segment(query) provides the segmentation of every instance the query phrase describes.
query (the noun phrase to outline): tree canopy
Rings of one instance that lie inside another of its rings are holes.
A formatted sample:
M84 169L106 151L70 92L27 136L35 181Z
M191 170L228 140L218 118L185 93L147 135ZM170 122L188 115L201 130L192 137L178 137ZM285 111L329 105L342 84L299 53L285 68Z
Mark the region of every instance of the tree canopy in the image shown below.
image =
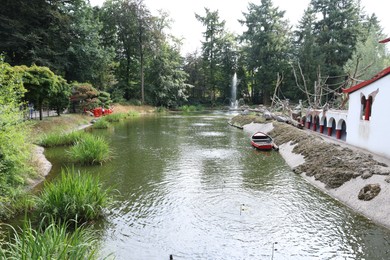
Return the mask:
M296 101L305 97L301 84L307 91L314 92L317 86L325 87L327 93L319 102L332 102L342 88L369 77L389 64L389 53L377 40L385 38L375 14L366 14L357 0L311 0L297 27L293 29L285 17L285 12L274 4L272 0L263 0L249 4L240 21L245 31L237 36L226 29L225 21L218 12L205 7L204 12L193 15L204 28L201 49L182 57L180 39L170 34L171 20L165 12L153 14L142 0L115 0L105 1L102 7L92 7L88 0L55 0L51 1L35 0L4 0L0 12L0 51L11 66L20 66L19 70L25 70L24 80L29 91L25 97L35 103L45 102L41 97L45 96L50 107L59 111L68 105L65 96L69 95L65 83L81 82L110 95L114 101L144 103L159 106L178 106L187 102L214 104L229 104L231 80L235 72L238 77L238 97L252 104L269 103L276 84L280 84L278 95ZM38 85L32 81L28 74L39 75L40 79L52 79L40 81ZM58 79L43 68L50 70ZM49 95L45 91L56 93Z

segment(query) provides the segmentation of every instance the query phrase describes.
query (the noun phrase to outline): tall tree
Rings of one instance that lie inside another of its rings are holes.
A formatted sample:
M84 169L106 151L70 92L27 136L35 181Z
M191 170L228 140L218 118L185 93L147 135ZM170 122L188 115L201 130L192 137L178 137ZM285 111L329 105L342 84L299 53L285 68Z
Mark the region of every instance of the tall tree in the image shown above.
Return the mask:
M0 10L0 39L0 52L4 52L6 60L13 65L20 65L25 64L30 65L34 63L40 65L50 67L57 72L64 71L64 66L68 63L64 57L64 51L68 48L70 40L69 30L70 21L59 7L62 1L53 1L33 0L29 1L17 0L6 0L2 2Z
M69 18L71 21L69 32L72 38L68 48L64 50L68 66L66 66L64 74L68 81L89 82L99 89L103 90L111 85L112 77L112 60L114 55L114 51L112 47L104 46L102 37L99 32L102 28L102 23L91 6L83 0L74 1L64 4L61 8Z
M192 102L198 103L204 99L206 94L205 81L205 76L206 72L203 71L203 58L199 55L198 51L196 51L186 55L183 69L188 75L188 82L192 87L190 95L190 98Z
M185 83L188 75L182 68L183 64L183 59L181 56L179 47L180 43L176 42L176 44L172 46L167 42L162 42L159 49L159 52L151 62L148 75L148 84L150 84L148 91L153 104L157 106L172 107L176 107L180 105L185 101L186 101L188 96L187 89L188 85Z
M340 82L344 81L343 72L343 67L346 62L352 55L356 47L359 32L360 12L359 2L355 0L312 0L311 2L312 10L318 19L315 24L314 29L317 44L321 46L321 50L323 54L323 63L322 74L329 77L327 83L333 88L337 87Z
M365 18L361 30L360 36L355 51L350 59L346 63L344 67L345 72L349 75L350 79L349 86L356 84L360 80L365 80L369 79L389 65L388 61L389 57L384 44L379 43L379 41L385 39L386 37L383 33L377 17L374 14Z
M295 60L293 65L298 73L299 77L299 84L306 85L307 89L312 93L314 92L314 86L316 83L318 74L318 70L322 68L324 64L323 59L324 61L323 54L321 50L321 46L317 42L317 40L314 34L314 29L316 21L316 15L310 5L305 11L303 16L299 22L298 28L295 32L295 47L296 55L297 59ZM295 96L301 98L306 96L301 91L297 90Z
M211 101L215 101L216 97L216 89L218 69L217 66L218 60L219 50L218 46L223 36L225 28L225 21L220 21L219 15L218 11L211 11L207 8L205 8L206 16L195 14L196 19L202 23L206 28L205 32L203 34L205 40L202 44L202 54L204 62L205 69L204 70L209 72L206 78L206 85L210 88L211 92Z
M153 18L150 13L141 0L112 0L104 3L101 13L101 18L104 24L102 32L106 46L113 46L116 51L116 60L118 63L117 73L119 82L118 86L124 93L126 99L137 98L141 98L142 103L144 100L144 76L145 58L150 47Z
M219 48L218 62L219 72L219 77L217 78L217 82L221 96L225 101L230 101L226 103L230 105L231 97L231 88L233 75L237 72L238 48L236 38L233 34L229 33L225 33L220 40L218 48Z
M247 65L252 77L252 88L251 93L253 102L261 102L267 104L270 100L270 93L275 84L277 77L277 73L286 69L288 54L291 48L288 22L283 19L285 12L274 6L271 0L262 0L260 5L250 3L248 9L248 13L244 13L244 19L241 24L246 25L247 29L243 34L241 39L244 44L244 51L247 58Z

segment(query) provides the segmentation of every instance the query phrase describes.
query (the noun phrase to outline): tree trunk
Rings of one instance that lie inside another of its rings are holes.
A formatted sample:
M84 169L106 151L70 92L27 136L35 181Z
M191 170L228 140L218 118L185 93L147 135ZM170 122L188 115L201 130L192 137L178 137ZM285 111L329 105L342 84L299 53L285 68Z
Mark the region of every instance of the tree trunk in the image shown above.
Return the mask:
M140 59L141 67L140 65L141 81L141 102L143 105L145 101L144 92L144 56L142 44L141 43L140 50Z
M43 115L42 102L38 102L39 115L39 119L42 120L43 119Z

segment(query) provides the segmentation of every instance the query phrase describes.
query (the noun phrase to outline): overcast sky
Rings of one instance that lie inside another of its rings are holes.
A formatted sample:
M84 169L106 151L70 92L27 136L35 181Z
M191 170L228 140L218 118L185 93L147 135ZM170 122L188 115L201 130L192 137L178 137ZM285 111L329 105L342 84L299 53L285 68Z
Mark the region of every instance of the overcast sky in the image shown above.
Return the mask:
M183 37L183 53L191 52L200 47L202 38L202 32L204 29L199 21L196 20L194 13L205 15L204 7L208 8L212 11L219 10L220 19L226 20L226 27L230 32L241 33L244 28L236 21L243 18L242 12L247 12L248 2L259 4L261 0L169 0L144 0L145 5L155 14L160 9L168 12L174 21L172 25L172 34L178 37ZM361 0L362 5L367 13L371 14L375 13L379 19L386 35L390 38L390 1L386 0ZM280 10L286 11L285 17L289 20L291 25L296 25L298 21L302 16L310 1L311 0L273 0L274 6L278 6ZM104 0L90 0L92 5L101 5Z

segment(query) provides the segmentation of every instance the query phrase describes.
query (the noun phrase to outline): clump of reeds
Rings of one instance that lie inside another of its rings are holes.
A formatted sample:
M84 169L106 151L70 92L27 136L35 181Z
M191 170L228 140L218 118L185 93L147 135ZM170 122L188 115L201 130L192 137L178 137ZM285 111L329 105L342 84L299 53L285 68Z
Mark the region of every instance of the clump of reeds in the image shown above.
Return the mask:
M105 206L107 206L111 199L109 189L103 189L97 178L84 172L76 172L73 168L62 170L60 179L58 181L46 184L41 194L37 200L37 212L45 221L53 220L57 223L67 222L73 220L77 220L78 223L83 223L98 219L103 216Z
M93 128L96 129L107 129L110 125L110 123L106 120L104 119L106 118L102 118L98 120L93 124Z
M112 152L107 141L103 137L90 135L86 135L82 139L78 141L68 150L68 154L70 158L73 162L82 164L86 165L101 164L107 161L111 158Z
M184 112L188 112L203 111L204 109L205 108L201 105L182 105L184 106L180 107L181 111Z
M139 117L140 115L141 114L137 111L130 111L126 114L130 117Z
M125 113L114 113L116 114L111 114L104 117L104 119L108 122L112 123L113 122L118 122L127 117L127 114Z
M39 142L40 145L46 147L65 146L69 146L74 144L85 137L87 133L83 131L74 131L72 132L64 133L54 132L44 135L42 139Z
M81 227L77 227L70 231L67 224L59 224L54 222L49 225L42 225L36 230L32 228L31 223L26 221L23 227L19 232L17 230L13 230L13 236L10 241L1 243L0 248L0 259L60 259L58 260L67 259L97 259L97 241L95 233L89 229Z

